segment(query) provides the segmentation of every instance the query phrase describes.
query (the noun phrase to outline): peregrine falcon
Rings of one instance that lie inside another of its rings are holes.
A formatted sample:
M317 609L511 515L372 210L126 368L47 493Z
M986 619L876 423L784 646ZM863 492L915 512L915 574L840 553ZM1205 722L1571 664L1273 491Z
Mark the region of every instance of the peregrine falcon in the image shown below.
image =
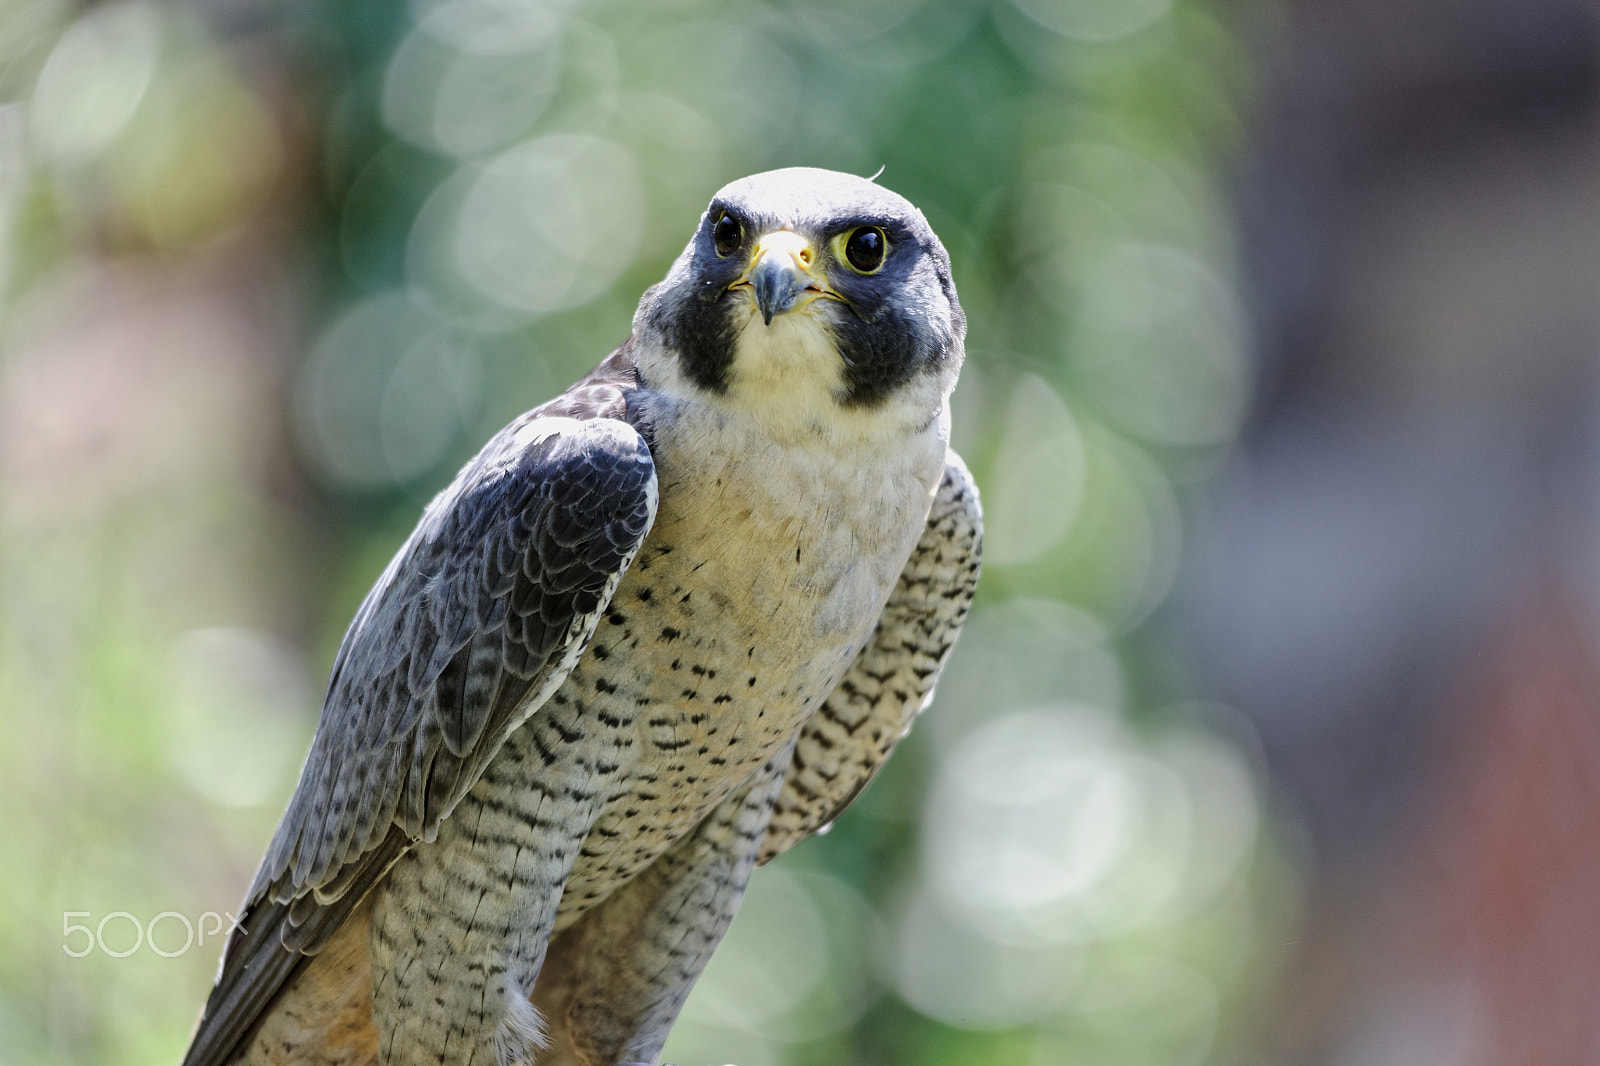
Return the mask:
M643 294L629 340L568 391L511 422L436 497L356 613L336 657L319 725L297 787L251 887L184 1065L254 1064L653 1065L679 1010L734 914L752 869L833 820L862 790L926 703L960 629L978 581L981 520L977 489L948 443L949 399L963 358L964 322L945 249L914 205L867 179L799 167L750 176L718 191L666 278Z

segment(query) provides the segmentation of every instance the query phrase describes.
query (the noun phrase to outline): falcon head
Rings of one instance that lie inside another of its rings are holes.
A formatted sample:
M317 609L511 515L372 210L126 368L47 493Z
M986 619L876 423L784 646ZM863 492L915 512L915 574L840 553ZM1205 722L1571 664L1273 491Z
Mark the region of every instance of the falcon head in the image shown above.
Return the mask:
M820 169L790 168L749 176L725 186L712 200L690 242L662 282L646 292L633 322L639 370L653 386L688 392L723 405L820 422L854 413L879 420L895 411L924 425L942 409L962 362L965 321L952 280L948 255L920 211L904 198L864 178Z

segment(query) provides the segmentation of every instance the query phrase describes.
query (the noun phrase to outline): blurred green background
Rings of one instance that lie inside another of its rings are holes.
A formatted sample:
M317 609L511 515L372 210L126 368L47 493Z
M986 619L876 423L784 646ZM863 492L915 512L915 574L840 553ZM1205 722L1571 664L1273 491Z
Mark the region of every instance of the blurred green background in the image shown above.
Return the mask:
M341 3L0 0L0 803L0 1065L175 1062L217 962L216 912L234 910L293 783L315 722L328 663L353 609L433 492L503 422L564 388L624 339L637 298L682 248L711 192L741 174L797 163L871 174L921 207L950 250L970 329L953 435L983 489L988 529L980 600L932 708L874 787L834 829L763 869L665 1052L686 1066L1188 1064L1254 1061L1423 1061L1337 1051L1362 1014L1360 981L1315 981L1341 951L1298 947L1319 921L1328 866L1351 854L1298 790L1294 766L1337 748L1274 743L1273 702L1228 664L1283 665L1290 691L1326 690L1260 634L1294 631L1302 602L1230 627L1228 578L1263 560L1273 590L1334 569L1279 554L1198 568L1194 543L1238 547L1228 492L1296 357L1272 313L1325 279L1272 224L1303 217L1261 191L1326 186L1354 120L1328 102L1358 96L1372 44L1427 37L1379 25L1295 43L1297 5L1196 0L817 0L760 4L688 0L351 0ZM1301 148L1292 175L1271 171L1275 129ZM1284 118L1256 105L1265 85L1308 104ZM1335 1005L1284 1024L1284 999ZM1424 556L1453 532L1423 535Z

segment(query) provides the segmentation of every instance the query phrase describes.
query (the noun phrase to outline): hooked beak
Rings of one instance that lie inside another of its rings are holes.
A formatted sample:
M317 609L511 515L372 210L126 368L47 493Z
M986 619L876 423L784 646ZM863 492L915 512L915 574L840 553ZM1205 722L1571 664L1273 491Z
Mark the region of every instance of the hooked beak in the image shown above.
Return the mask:
M780 230L766 235L759 241L751 258L752 265L735 285L747 284L752 289L756 304L766 324L770 325L774 316L803 308L820 296L833 294L822 277L811 270L816 258L815 252L806 238L788 230Z

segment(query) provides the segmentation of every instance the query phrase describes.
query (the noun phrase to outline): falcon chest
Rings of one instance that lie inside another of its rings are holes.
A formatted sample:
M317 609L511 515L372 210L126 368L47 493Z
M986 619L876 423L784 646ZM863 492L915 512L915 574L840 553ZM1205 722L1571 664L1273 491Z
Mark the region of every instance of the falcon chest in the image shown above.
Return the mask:
M854 449L820 441L782 446L741 417L669 408L656 413L654 447L661 496L656 521L581 661L558 696L556 710L587 736L609 737L603 770L615 767L614 790L568 882L568 903L579 903L578 890L596 899L640 869L786 743L827 694L868 637L921 531L943 461L944 443L936 429Z

